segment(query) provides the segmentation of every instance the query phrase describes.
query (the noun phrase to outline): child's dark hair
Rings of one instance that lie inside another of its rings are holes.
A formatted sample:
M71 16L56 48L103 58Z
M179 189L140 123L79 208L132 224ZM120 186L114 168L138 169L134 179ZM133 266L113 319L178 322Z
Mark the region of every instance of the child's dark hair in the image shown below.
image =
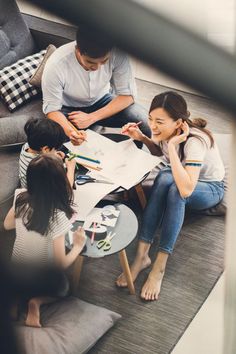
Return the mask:
M73 192L66 175L61 159L53 154L48 153L40 155L33 159L28 166L26 178L28 190L18 195L16 199L15 210L16 217L22 217L23 223L27 229L35 231L43 235L47 235L50 230L51 222L55 221L56 210L60 210L64 212L69 219L74 212L72 208L73 200Z
M76 43L82 55L86 55L94 59L103 57L104 56L110 52L113 46L113 45L110 40L100 33L100 31L94 30L90 27L82 23L80 23L77 31L76 38Z
M179 94L173 91L168 91L158 95L153 98L149 111L149 113L155 109L159 108L163 108L173 120L177 120L181 118L184 121L186 121L190 128L196 128L205 133L209 137L212 148L214 145L214 140L212 135L210 131L205 128L207 124L207 120L200 118L196 118L192 120L189 117L190 113L187 109L187 104L184 98ZM183 158L183 152L184 146L186 142L180 143L180 153L181 161ZM200 136L196 135L190 133L188 137L195 137L201 140L204 140Z
M28 143L30 148L37 151L40 151L42 147L47 146L51 150L52 148L59 149L65 141L65 134L62 127L57 123L47 118L32 118L27 121L24 128L27 138Z

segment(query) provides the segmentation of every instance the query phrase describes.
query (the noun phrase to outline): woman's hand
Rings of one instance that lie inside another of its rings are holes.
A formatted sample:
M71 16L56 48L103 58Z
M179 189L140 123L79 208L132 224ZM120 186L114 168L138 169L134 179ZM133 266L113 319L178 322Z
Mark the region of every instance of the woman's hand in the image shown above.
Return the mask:
M138 127L136 123L127 123L122 127L121 134L122 134L126 135L135 140L142 141L143 137L143 133L141 131Z
M187 123L188 122L183 122L180 127L180 128L177 129L176 135L171 138L168 143L168 145L172 145L176 146L185 141L186 141L187 138L189 134L189 127Z

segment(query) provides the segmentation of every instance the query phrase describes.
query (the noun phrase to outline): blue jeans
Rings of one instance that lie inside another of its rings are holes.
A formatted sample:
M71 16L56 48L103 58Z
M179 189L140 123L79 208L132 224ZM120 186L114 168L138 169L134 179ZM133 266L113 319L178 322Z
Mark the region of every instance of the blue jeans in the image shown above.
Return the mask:
M186 207L192 210L203 210L214 206L222 200L224 195L224 186L223 182L198 182L192 194L186 198L182 198L174 181L171 169L168 167L161 170L155 179L150 198L144 211L143 220L139 240L149 243L152 243L154 239L156 229L161 226L159 249L160 250L166 253L171 254L183 224Z
M146 109L140 105L135 103L116 114L106 119L100 120L95 124L106 127L119 128L129 122L134 122L136 123L142 120L142 124L140 126L140 130L146 135L150 137L151 136L151 132L147 122L148 113ZM72 107L62 106L61 112L67 117L68 113L75 111L82 111L86 113L92 113L105 106L115 97L111 94L107 94L104 96L94 104L92 106L82 107Z

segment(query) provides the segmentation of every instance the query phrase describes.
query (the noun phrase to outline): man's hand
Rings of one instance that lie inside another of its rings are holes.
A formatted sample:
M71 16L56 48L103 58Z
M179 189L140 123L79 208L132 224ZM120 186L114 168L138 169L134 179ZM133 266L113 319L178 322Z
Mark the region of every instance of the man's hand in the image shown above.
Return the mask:
M66 134L69 138L71 141L73 145L80 145L86 140L87 136L86 132L83 130L81 130L77 132L75 130L71 129L70 129Z
M68 119L76 126L80 129L85 129L95 123L95 121L92 115L93 114L88 114L81 111L74 111L68 114Z

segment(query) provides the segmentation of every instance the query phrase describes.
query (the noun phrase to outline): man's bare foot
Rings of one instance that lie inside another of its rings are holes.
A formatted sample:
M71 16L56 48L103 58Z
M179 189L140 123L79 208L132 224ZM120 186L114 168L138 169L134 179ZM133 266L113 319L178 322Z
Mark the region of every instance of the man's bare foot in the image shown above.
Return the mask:
M142 299L149 301L157 300L161 289L161 286L164 274L164 271L159 271L161 270L155 271L152 270L149 275L145 283L142 288L141 293L141 295L140 295Z
M37 301L36 299L30 299L28 305L28 312L27 317L25 323L26 326L37 327L35 328L40 328L42 327L40 323L40 305Z
M151 265L151 260L148 255L147 255L143 257L137 256L136 257L133 263L130 268L132 280L135 281L139 273L143 270ZM116 281L116 285L119 287L127 287L127 282L124 273L122 273L117 279Z

